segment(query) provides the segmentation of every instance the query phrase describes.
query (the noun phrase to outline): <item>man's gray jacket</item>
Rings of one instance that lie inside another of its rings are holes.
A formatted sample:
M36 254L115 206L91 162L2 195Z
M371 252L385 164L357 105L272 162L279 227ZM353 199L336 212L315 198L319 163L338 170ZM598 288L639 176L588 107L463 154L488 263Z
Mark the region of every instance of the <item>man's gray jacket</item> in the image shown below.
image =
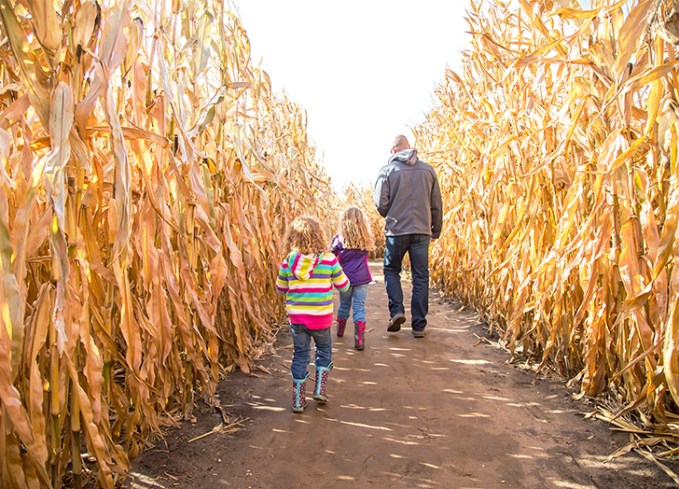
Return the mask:
M376 182L373 194L373 201L380 215L386 218L385 225L385 236L397 236L413 234L425 234L437 239L440 235L442 226L442 205L440 188L435 171L430 165L419 160L415 147L399 152L391 156L387 165L381 169Z

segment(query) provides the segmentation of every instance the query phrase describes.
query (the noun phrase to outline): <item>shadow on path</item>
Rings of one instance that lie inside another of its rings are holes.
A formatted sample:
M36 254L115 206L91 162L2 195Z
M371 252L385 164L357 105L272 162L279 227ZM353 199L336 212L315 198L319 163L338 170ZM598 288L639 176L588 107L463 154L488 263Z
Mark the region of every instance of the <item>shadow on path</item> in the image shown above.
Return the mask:
M189 442L218 424L222 417L202 405L197 412L197 420L169 433L165 441L136 458L126 488L304 488L308 487L349 488L598 488L633 489L675 487L671 479L651 463L633 454L605 463L606 458L627 440L626 435L613 433L604 423L584 419L581 413L589 408L584 402L575 403L560 382L540 380L534 383L532 373L505 364L509 356L494 345L477 340L486 333L473 311L467 311L432 291L426 339L412 338L408 321L399 333L386 333L387 304L380 264L371 263L376 283L369 288L367 306L369 331L364 352L353 349L353 324L349 320L344 338L334 337L334 367L329 384L329 403L324 406L311 400L303 415L291 413L291 341L287 327L282 327L274 353L260 362L266 373L255 377L236 372L220 383L219 396L229 414L247 420L233 435L214 434ZM409 283L404 283L405 297L410 298ZM309 391L315 373L310 365Z

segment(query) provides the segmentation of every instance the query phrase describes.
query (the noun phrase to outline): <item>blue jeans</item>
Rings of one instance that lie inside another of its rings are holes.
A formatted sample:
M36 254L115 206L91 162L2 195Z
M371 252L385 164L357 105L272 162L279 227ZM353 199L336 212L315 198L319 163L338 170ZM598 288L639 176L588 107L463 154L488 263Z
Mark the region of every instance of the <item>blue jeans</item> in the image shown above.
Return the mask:
M332 362L332 345L331 328L317 329L310 329L303 325L295 324L291 324L290 329L293 340L293 356L291 368L291 373L293 378L299 380L305 379L307 375L310 356L310 341L313 337L315 346L315 363L316 367L329 367Z
M413 234L400 236L387 236L384 260L384 275L389 304L390 317L392 317L398 313L405 313L403 302L403 293L400 278L402 267L402 261L407 251L410 260L412 277L411 322L413 330L423 330L427 324L426 317L428 310L429 280L428 258L430 239L428 235Z
M352 306L353 306L353 322L366 321L365 306L368 288L368 284L364 284L358 286L352 287L351 286L347 292L340 292L340 304L338 310L337 317L340 319L348 319L349 317Z

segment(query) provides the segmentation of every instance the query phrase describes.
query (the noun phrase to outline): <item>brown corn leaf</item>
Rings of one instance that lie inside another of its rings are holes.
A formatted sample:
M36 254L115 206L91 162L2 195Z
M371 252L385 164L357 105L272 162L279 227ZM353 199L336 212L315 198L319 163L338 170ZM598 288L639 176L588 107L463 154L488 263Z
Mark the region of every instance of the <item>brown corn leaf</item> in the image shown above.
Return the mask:
M32 22L36 36L41 45L51 53L55 53L61 44L62 31L58 16L54 8L54 4L52 0L27 0L28 7L31 14Z

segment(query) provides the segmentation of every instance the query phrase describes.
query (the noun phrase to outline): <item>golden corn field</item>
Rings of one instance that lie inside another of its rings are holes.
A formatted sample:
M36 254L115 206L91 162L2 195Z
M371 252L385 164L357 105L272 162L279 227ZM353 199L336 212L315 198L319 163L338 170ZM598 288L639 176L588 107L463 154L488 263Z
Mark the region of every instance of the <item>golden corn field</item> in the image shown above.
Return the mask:
M330 192L329 181L315 161L313 146L307 141L305 115L295 104L273 94L267 74L251 64L248 39L236 16L219 1L33 1L0 0L2 40L0 47L0 271L2 275L0 327L0 464L2 487L80 487L96 476L96 486L113 487L151 436L191 410L196 395L210 402L221 373L239 367L243 370L270 345L282 307L281 301L256 299L274 295L273 282L280 258L279 242L287 221Z
M432 261L433 278L444 290L474 305L500 334L517 359L537 359L541 367L550 366L569 377L585 396L608 395L609 403L599 414L632 433L652 435L632 443L658 446L664 454L676 453L679 425L679 287L677 224L679 217L679 168L677 161L679 74L677 56L679 41L679 2L660 0L620 1L592 1L586 11L575 1L523 1L474 3L468 15L472 43L459 72L448 71L437 90L438 103L415 133L424 156L437 167L445 198L444 230Z
M237 368L245 370L271 346L283 308L273 289L286 223L302 212L313 212L332 229L342 208L354 204L366 212L377 242L376 257L383 252L382 221L372 206L370 190L351 186L339 202L308 138L304 110L273 91L268 75L251 61L249 42L237 16L222 1L0 0L0 463L0 486L11 488L114 486L122 482L133 458L167 426L190 414L197 397L212 404L219 377ZM471 44L458 71L448 70L437 90L438 102L415 132L420 155L437 169L444 199L444 231L432 249L432 279L445 291L476 307L517 358L557 370L587 395L607 400L597 414L634 434L633 445L660 445L665 455L676 453L679 439L679 269L674 268L679 252L679 172L677 165L679 126L679 0L593 0L585 7L575 0L474 1L467 15Z

